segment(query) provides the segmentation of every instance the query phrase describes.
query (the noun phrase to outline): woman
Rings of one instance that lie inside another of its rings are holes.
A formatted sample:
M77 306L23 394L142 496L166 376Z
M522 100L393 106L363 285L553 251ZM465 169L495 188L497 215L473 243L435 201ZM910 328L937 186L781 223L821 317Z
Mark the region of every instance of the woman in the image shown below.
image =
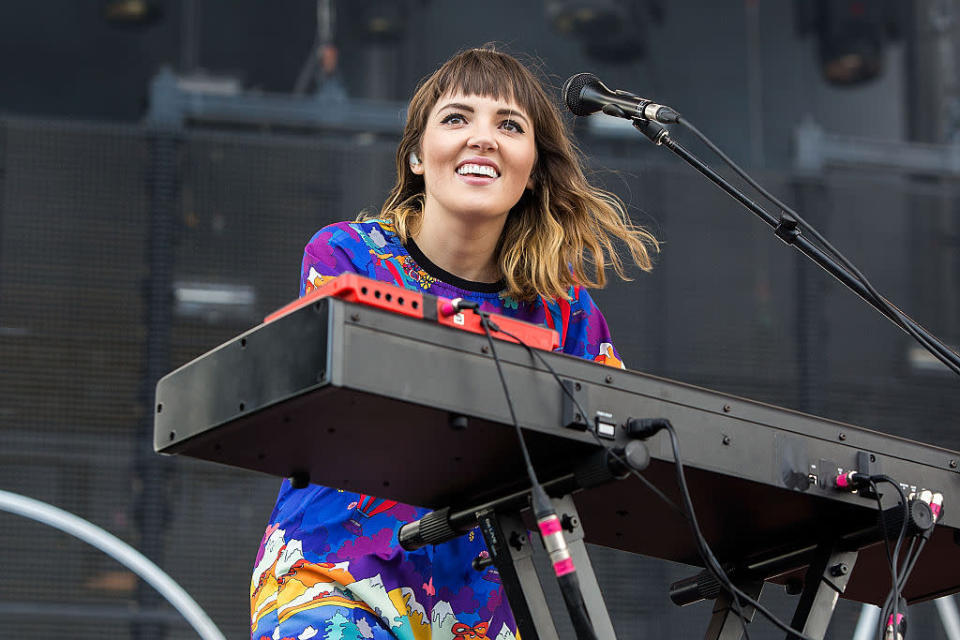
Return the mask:
M603 317L583 286L604 286L606 265L625 275L613 242L619 242L643 270L652 267L647 247L657 248L654 237L631 224L619 199L588 184L561 119L536 78L513 57L488 49L474 49L456 55L422 83L410 103L405 130L397 152L397 182L378 216L329 225L308 242L302 264L301 296L340 273L352 272L434 295L476 301L485 310L552 327L561 335L562 352L622 368ZM474 571L470 562L486 550L477 531L454 541L408 553L396 543L399 527L424 515L427 510L379 498L315 486L297 490L284 483L259 552L251 586L252 638L427 638L447 640L515 639L516 627L494 570Z

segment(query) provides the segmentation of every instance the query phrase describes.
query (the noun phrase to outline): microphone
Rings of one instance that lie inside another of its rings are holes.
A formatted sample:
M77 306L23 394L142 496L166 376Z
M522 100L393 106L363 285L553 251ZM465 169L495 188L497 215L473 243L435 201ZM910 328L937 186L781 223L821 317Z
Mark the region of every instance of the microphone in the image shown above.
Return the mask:
M632 120L643 120L669 124L677 123L680 116L673 109L627 92L618 90L610 90L592 73L581 73L570 77L564 84L562 91L565 104L576 116L586 116L601 110L605 114Z

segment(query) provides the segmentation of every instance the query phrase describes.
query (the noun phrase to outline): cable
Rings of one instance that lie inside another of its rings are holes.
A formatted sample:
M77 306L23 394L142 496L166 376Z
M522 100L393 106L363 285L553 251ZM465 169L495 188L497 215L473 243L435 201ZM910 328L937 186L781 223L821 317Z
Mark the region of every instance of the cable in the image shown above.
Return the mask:
M848 270L867 290L874 302L896 320L896 324L922 345L955 373L960 374L960 367L948 357L944 355L943 349L947 349L959 360L960 355L945 346L929 340L911 325L916 322L879 293L857 267L838 250L810 224L794 210L773 195L751 177L720 149L704 134L685 118L678 116L677 122L688 129L705 145L716 154L739 176L771 202L791 216Z
M892 631L896 633L905 630L906 618L900 614L900 609L906 609L906 604L900 595L906 582L905 572L914 564L923 545L918 545L915 533L906 552L902 553L904 543L907 537L908 523L910 519L910 510L909 503L900 486L888 476L882 474L868 475L854 470L838 476L835 481L837 488L849 491L864 490L869 489L876 502L878 510L879 529L882 535L891 576L891 588L880 609L880 623L877 629L877 640L884 640L888 623L892 626ZM878 482L890 483L896 489L900 499L899 506L901 510L899 532L892 550L890 546L890 532L886 519L886 512L883 507Z
M629 470L631 474L640 480L648 489L685 519L689 519L688 514L679 506L654 485L638 471L632 467L612 449L592 430L587 430L600 446L606 450L611 456ZM509 337L525 348L532 357L539 360L552 375L559 385L561 390L576 406L581 415L586 417L588 414L577 398L573 394L563 383L559 375L538 350L533 348L521 340L518 336L501 329L499 333Z
M900 573L900 579L899 590L902 591L905 586L910 574L924 547L929 538L928 535L925 534L920 537L919 544L918 542L911 558L910 552L908 552L904 569ZM886 602L885 608L884 615L886 611ZM890 596L888 596L888 601L890 600ZM904 607L907 605L904 602Z
M908 558L904 571L901 572L901 590L905 587L911 573L923 549L929 538L923 535L920 539L915 552L911 558Z
M746 173L743 169L718 147L704 134L690 122L681 116L677 122L692 132L706 146L717 155L739 176L771 202L793 217L819 242L854 274L867 289L872 289L864 276L828 241L817 230L795 211L772 194Z
M539 527L545 548L548 552L569 614L575 630L578 640L597 640L584 603L576 571L562 534L562 527L548 496L538 480L515 412L507 383L492 335L492 331L500 332L499 328L490 318L490 314L480 310L478 303L460 300L458 305L460 309L470 308L478 315L489 345L505 395L510 413L522 451L531 485L531 492L534 514Z
M886 640L888 632L899 638L905 637L908 623L905 613L907 604L902 594L911 573L933 531L942 510L942 495L928 490L921 491L919 495L913 494L908 498L900 485L884 474L868 475L854 470L836 477L836 488L850 491L870 489L878 507L879 517L878 525L882 535L891 575L892 586L880 608L880 623L875 634L878 640ZM900 503L884 511L878 486L879 482L891 484L898 493ZM890 529L886 520L886 512L894 512L898 507L901 512L898 535L892 550L890 546ZM913 505L924 503L929 509L930 522L926 521L926 516L914 512ZM904 552L903 544L909 537L911 542Z
M630 467L592 430L588 429L596 442L627 468L667 504L680 511L682 516L689 521L699 551L708 569L731 595L732 604L741 620L745 637L749 638L745 619L738 600L743 599L771 622L793 637L803 640L812 640L783 622L758 602L733 584L720 565L702 534L696 519L686 482L679 451L678 436L667 420L665 427L669 432L677 473L677 478L686 511L682 511L679 507L638 472ZM881 523L897 599L902 590L928 538L924 536L916 547L912 542L904 559L904 571L898 571L894 559L899 557L906 534L908 517L906 497L901 488L893 479L885 475L875 475L868 478L877 497ZM904 511L899 534L893 550L890 550L882 507L875 482L889 483L898 491ZM581 415L589 415L579 401L567 388L558 374L538 350L533 349L517 336L500 329L501 334L511 338L526 349L533 359L538 360L552 375L562 390L575 404ZM880 616L884 627L888 618L887 612L890 595ZM898 613L899 602L893 604L895 621Z
M895 627L899 617L898 613L901 589L898 573L898 563L901 547L906 535L908 520L908 507L906 497L900 487L886 475L871 475L868 480L869 486L873 492L878 506L880 526L884 536L884 542L890 568L892 583L892 588L881 611L881 637L886 627L888 618L887 609L891 609ZM889 539L879 490L876 482L887 482L893 485L897 490L901 499L901 503L903 512L901 526L895 545L892 552L889 545Z
M899 577L899 571L897 567L897 563L903 543L906 537L909 515L908 501L901 487L893 480L888 476L881 474L872 476L871 479L876 482L885 482L894 487L898 494L902 505L902 519L901 526L893 552L894 564L893 563L894 570L893 577L894 581L893 608L894 627L896 628L900 604L902 587ZM886 532L884 527L884 534L886 538Z
M899 572L900 581L898 589L902 591L905 587L911 573L925 545L929 538L927 535L922 535L917 544L915 539L916 546L914 551L913 544L905 559L905 563L904 568ZM897 603L903 601L903 606L907 607L901 596Z
M894 620L898 618L899 596L928 538L923 536L915 547L912 543L904 558L904 570L898 570L895 561L899 556L906 537L908 517L906 497L901 488L893 479L885 475L875 475L868 478L877 497L881 523L891 569L891 574L896 596L888 596L881 614L881 623L884 628L889 617L888 612L892 605ZM667 421L665 427L669 433L677 474L677 480L686 510L680 513L689 521L698 550L708 569L731 595L731 603L742 622L745 637L749 638L744 615L739 603L741 599L752 606L772 623L795 638L806 640L812 639L789 626L758 602L733 584L722 568L699 529L683 470L676 431ZM898 491L904 511L900 530L893 551L889 547L882 506L876 486L877 482L889 483ZM522 346L550 372L562 390L574 403L583 416L589 415L576 398L563 384L561 378L539 351L532 348L515 335L500 329L501 334L511 338ZM640 479L669 506L679 510L678 506L635 470L631 468L631 473ZM588 429L600 445L628 468L630 467L592 431Z
M764 606L734 585L716 559L699 529L689 496L689 492L684 490L686 486L675 433L670 425L671 441L674 448L674 457L678 472L678 483L682 477L681 491L685 498L686 511L681 510L681 514L690 524L698 549L708 569L731 595L731 604L741 621L745 639L749 640L748 625L739 600L744 600L774 624L789 633L802 640L814 640L796 631L778 618ZM525 343L518 337L506 331L500 330L500 333L513 339L539 360L549 370L561 388L574 402L583 417L588 415L577 399L566 389L557 373L540 353ZM631 469L632 473L641 480L666 503L675 509L681 509L639 473ZM591 431L598 443L614 456L616 455L596 434ZM712 559L713 565L709 564Z
M749 638L746 621L739 600L741 596L756 606L760 605L736 587L727 575L714 555L700 529L693 507L687 484L679 451L678 437L674 428L667 420L663 426L668 432L674 457L677 481L680 488L683 503L690 516L689 521L693 535L702 559L706 562L708 568L731 595L731 602L740 619L745 637ZM789 627L784 624L785 630L790 631Z
M731 604L740 619L745 638L749 640L749 633L746 620L739 601L744 600L775 625L802 640L814 640L796 631L778 618L764 606L734 585L713 555L696 522L692 505L687 492L685 505L688 510L682 510L638 472L630 470L637 477L667 504L678 511L690 523L695 541L702 542L716 566L711 566L698 545L698 550L708 569L731 595ZM525 343L518 337L501 329L500 333L513 339L544 364L559 384L562 391L572 399L583 416L588 415L577 399L566 389L557 373L540 353ZM674 447L674 457L679 476L683 476L682 465L677 448ZM591 431L598 443L614 456L617 455L596 434ZM674 445L675 432L671 440Z

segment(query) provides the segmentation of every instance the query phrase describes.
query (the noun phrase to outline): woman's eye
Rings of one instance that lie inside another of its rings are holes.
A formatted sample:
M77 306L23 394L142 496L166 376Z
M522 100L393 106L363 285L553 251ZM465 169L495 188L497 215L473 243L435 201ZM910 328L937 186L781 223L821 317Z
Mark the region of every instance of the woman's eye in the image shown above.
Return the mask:
M522 126L517 122L513 120L506 120L501 125L504 129L511 132L520 133L524 133Z
M446 116L441 120L441 124L461 124L465 122L465 118L461 114L455 113L451 113Z

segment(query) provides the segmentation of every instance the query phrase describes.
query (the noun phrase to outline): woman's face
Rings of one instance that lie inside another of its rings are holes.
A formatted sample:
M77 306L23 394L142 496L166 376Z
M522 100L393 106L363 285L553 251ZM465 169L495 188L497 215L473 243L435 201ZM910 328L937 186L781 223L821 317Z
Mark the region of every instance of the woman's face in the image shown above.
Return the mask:
M410 165L413 172L423 176L425 184L425 216L450 215L479 222L489 221L499 217L505 220L508 213L521 197L525 188L533 188L531 173L537 156L532 120L517 104L502 99L457 93L441 97L430 112L421 140L419 156L422 163Z

